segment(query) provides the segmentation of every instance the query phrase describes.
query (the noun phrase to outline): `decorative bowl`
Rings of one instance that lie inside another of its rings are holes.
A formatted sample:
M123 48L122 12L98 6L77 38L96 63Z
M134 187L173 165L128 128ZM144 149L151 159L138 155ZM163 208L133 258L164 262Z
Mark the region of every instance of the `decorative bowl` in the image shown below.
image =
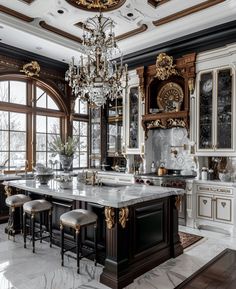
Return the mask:
M35 179L42 185L47 185L50 180L54 178L54 174L52 173L44 174L39 173L35 174Z
M219 177L220 181L224 182L228 182L231 181L231 174L229 173L219 173Z

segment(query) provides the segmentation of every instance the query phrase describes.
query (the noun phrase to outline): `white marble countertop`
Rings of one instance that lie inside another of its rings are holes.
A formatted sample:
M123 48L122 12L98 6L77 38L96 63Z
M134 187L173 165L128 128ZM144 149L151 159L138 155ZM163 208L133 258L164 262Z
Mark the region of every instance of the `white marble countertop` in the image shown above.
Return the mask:
M17 175L11 174L3 174L1 175L0 176L0 181L14 180L18 180L23 178L22 177Z
M123 185L114 187L108 186L101 186L103 187L95 186L85 185L74 180L72 189L60 189L58 184L55 180L50 181L48 185L41 185L37 182L33 180L18 180L16 181L5 181L4 184L21 189L39 194L52 196L57 198L78 200L83 201L96 203L101 205L114 207L117 208L128 206L147 201L160 198L167 197L173 195L180 195L184 193L184 190L180 189L154 186L140 185L128 185L130 186Z

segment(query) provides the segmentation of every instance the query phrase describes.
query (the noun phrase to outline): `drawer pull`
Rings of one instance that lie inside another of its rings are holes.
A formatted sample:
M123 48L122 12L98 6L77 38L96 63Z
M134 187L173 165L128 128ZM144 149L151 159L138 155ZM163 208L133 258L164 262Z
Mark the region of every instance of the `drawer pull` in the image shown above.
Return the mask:
M203 200L204 205L206 205L207 204L207 200Z

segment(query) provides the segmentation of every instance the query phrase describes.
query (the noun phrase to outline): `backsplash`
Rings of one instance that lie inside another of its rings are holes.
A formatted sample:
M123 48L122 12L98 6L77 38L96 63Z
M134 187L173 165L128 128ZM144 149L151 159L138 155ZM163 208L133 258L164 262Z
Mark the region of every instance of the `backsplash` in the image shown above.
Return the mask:
M165 167L169 169L181 169L189 173L193 170L196 170L196 164L193 157L190 153L191 143L188 138L188 134L186 128L171 128L173 129L162 130L164 129L153 130L152 139L152 144L153 154L152 158L158 166L162 160L165 164Z

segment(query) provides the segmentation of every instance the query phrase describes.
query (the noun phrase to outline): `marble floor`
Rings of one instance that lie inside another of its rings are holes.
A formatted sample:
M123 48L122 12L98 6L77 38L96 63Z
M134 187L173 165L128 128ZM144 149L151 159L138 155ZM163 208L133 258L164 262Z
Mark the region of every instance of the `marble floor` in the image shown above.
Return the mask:
M59 248L55 246L50 249L47 242L42 243L36 242L36 253L32 254L31 245L30 243L27 249L23 249L23 238L17 235L16 242L9 241L4 231L4 225L0 225L0 289L110 289L99 282L99 277L102 271L102 265L95 267L90 260L81 260L81 274L77 274L75 260L66 257L65 263L65 267L60 267L60 261ZM214 257L226 248L236 249L236 237L232 237L203 230L196 230L185 227L180 227L181 231L192 233L204 236L202 240L185 250L183 254L175 259L171 259L150 271L137 278L133 283L126 287L126 289L172 289Z

